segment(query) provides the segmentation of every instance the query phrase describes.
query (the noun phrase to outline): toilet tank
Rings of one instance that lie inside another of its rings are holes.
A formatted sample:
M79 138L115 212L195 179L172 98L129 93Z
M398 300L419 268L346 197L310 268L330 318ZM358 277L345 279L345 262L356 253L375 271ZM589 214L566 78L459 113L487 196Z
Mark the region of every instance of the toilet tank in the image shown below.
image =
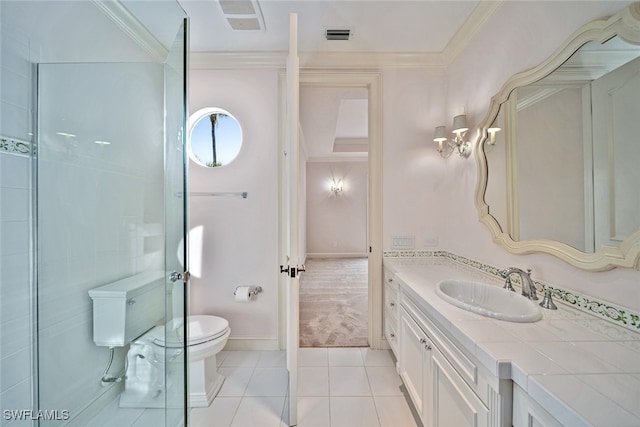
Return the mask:
M96 346L119 347L127 345L164 319L164 271L153 271L139 274L89 290L89 295L93 301L93 338Z

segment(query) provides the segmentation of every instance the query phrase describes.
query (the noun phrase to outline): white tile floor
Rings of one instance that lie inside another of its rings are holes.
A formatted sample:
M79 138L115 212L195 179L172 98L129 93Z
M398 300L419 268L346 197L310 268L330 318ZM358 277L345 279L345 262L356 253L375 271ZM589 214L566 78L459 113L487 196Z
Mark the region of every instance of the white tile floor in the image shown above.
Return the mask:
M401 382L395 371L394 363L389 351L378 351L365 348L301 348L300 352L299 371L298 427L417 427L405 398L400 390ZM227 379L210 408L193 408L190 413L190 425L194 427L283 427L288 425L286 400L288 378L285 366L285 353L280 351L223 351L218 356L219 370Z

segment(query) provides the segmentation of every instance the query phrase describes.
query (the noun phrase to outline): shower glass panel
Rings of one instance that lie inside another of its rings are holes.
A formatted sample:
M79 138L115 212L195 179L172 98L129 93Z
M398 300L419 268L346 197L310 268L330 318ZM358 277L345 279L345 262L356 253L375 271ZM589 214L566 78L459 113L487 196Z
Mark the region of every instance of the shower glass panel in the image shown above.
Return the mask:
M187 163L186 134L187 109L186 105L186 46L187 38L186 21L180 27L172 49L164 66L165 76L165 171L164 175L165 185L164 191L165 205L165 278L174 273L184 273L187 269L188 245L186 241L188 233L186 189ZM180 278L174 282L168 281L167 285L171 292L165 301L168 322L164 341L175 341L176 337L182 344L178 352L175 348L165 348L165 360L170 361L168 365L172 368L166 372L167 398L166 404L167 412L167 422L182 419L188 406L187 382L188 354L185 341L188 323L184 321L188 312L185 281Z
M186 121L186 18L178 3L170 1L0 1L2 39L0 110L0 167L2 262L1 298L0 395L3 416L0 425L84 426L93 425L179 426L187 424L185 322L187 285L181 280L171 281L171 273L186 271L186 244L184 128ZM91 290L124 294L123 313L109 312L104 323L111 329L118 320L126 321L122 340L96 342L93 298ZM125 381L125 368L139 367L129 373L140 381ZM171 343L171 348L152 345L153 337Z

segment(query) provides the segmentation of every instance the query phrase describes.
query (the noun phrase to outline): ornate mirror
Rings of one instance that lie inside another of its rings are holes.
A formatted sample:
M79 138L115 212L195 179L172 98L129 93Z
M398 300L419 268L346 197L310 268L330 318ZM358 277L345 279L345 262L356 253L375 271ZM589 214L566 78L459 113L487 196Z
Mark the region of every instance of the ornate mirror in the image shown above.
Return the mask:
M479 174L476 202L481 221L491 229L494 240L513 253L545 252L556 256L578 267L589 270L604 270L618 266L639 268L640 262L640 3L635 3L611 18L588 23L549 59L534 69L513 76L492 100L488 116L482 123L476 156Z

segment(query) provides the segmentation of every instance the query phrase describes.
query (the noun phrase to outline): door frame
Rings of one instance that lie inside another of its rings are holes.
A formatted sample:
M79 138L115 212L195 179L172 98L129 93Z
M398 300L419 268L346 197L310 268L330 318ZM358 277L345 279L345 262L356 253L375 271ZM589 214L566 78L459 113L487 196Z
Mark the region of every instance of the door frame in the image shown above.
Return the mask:
M368 138L369 142L368 161L368 182L367 233L369 250L368 259L368 339L370 347L374 349L388 348L384 337L382 309L382 261L383 257L382 238L382 119L381 88L381 72L337 72L300 69L300 85L308 87L326 87L365 88L368 92ZM279 75L280 122L280 142L284 138L286 127L284 111L286 107L286 74L282 71ZM286 299L285 288L281 285L280 290L279 342L280 348L286 348Z

